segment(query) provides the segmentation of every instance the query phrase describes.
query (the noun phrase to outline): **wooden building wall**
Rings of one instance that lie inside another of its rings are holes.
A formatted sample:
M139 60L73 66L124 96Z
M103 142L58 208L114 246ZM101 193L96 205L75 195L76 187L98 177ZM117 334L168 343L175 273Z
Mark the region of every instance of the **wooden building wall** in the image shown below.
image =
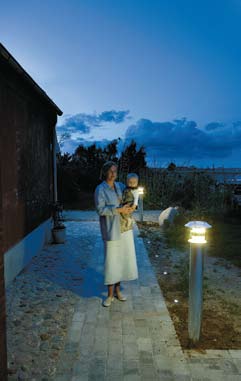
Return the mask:
M6 358L6 322L5 301L3 255L7 250L18 242L40 224L51 216L50 203L53 199L53 179L52 146L54 128L57 120L56 111L49 104L21 74L13 68L0 56L0 154L1 166L0 189L0 308L0 381L5 380Z
M2 162L2 182L4 241L4 251L8 250L13 244L15 244L40 224L50 217L51 213L50 207L50 203L53 198L53 173L52 152L51 147L53 136L54 127L57 119L56 115L26 83L12 71L7 68L1 68L0 62L0 103L2 110L0 114L0 123L2 146L1 158Z
M3 251L3 222L2 218L3 216L2 212L2 208L1 175L1 170L2 166L0 161L0 380L5 381L7 380L7 353L6 330L6 316L5 297L4 274ZM0 151L1 149L1 140L0 142Z

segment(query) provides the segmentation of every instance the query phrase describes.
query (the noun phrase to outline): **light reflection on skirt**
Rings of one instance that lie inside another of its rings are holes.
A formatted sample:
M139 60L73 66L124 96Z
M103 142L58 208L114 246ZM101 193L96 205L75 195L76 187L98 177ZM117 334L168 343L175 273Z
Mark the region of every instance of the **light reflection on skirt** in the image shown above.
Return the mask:
M114 241L104 241L104 251L105 255L104 272L104 285L112 284L116 283L120 281L124 281L133 280L138 278L138 272L136 258L135 247L134 243L133 230L129 230L121 234L121 239Z

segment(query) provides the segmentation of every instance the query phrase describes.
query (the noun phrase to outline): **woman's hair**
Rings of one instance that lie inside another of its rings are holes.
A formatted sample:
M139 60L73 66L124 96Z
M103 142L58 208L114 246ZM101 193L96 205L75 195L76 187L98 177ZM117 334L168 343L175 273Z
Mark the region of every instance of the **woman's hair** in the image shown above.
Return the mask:
M116 167L118 167L118 164L116 162L112 161L108 161L104 163L101 170L100 174L100 178L101 180L105 180L107 176L107 174L110 168L114 165Z

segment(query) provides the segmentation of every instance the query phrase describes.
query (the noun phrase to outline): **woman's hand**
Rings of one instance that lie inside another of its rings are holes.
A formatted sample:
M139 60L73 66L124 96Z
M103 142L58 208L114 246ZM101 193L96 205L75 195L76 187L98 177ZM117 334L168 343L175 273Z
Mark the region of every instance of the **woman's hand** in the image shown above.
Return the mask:
M133 207L131 207L131 206L127 204L122 207L117 208L117 210L119 213L128 214L132 213L133 211Z
M138 207L136 205L132 205L131 208L133 213L136 209Z

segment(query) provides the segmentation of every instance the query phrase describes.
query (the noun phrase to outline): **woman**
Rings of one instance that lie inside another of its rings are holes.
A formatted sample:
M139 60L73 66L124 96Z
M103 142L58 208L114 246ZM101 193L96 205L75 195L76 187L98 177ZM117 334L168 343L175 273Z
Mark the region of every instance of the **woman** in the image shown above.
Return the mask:
M133 230L131 230L121 233L120 224L120 213L127 214L131 213L136 208L128 205L120 206L122 195L125 185L115 181L117 177L117 163L109 161L103 165L102 172L102 183L95 188L95 203L97 211L99 215L101 232L104 243L105 260L104 271L104 284L108 286L108 297L103 303L104 306L109 307L114 299L114 294L120 301L124 301L127 299L120 293L120 281L124 281L133 280L138 278L138 274L133 234Z

